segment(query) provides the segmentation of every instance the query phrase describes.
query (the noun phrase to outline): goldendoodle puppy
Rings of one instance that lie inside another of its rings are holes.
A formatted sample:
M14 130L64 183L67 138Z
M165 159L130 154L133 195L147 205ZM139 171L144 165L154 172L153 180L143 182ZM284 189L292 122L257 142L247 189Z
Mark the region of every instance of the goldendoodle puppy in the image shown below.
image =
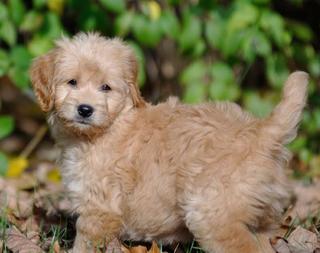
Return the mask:
M137 85L137 61L130 47L118 39L107 39L97 34L80 33L71 39L63 38L56 43L56 48L35 60L31 69L31 77L34 90L41 108L48 113L48 121L57 144L61 149L60 165L64 182L72 197L74 210L79 214L74 252L90 252L100 243L117 237L136 240L157 240L166 243L189 240L193 235L205 251L220 253L252 253L273 252L268 240L268 235L272 230L288 199L290 189L284 172L290 156L284 145L293 140L305 104L308 75L302 71L291 74L284 86L283 97L269 117L262 119L256 118L233 103L221 102L192 105L183 104L173 97L158 105L148 104L140 95Z

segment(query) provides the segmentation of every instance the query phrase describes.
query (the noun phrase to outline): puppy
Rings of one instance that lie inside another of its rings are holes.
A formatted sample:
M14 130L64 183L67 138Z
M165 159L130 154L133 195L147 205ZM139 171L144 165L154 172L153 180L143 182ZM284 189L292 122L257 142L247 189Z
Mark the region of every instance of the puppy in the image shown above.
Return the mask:
M35 60L31 68L31 78L35 94L43 111L48 113L48 121L57 144L61 149L60 166L64 182L73 200L73 208L79 215L76 226L77 232L73 252L93 252L95 247L116 237L135 240L156 240L166 243L189 240L194 237L205 251L220 253L252 253L273 252L267 237L274 227L290 195L290 189L284 171L287 166L290 155L284 145L292 141L296 134L302 111L305 105L308 76L305 72L296 72L290 75L284 86L283 98L268 118L259 119L244 111L237 104L226 102L207 103L198 105L185 105L172 98L158 105L150 105L141 97L137 85L137 61L131 49L119 39L106 39L97 34L80 33L71 39L63 38L56 43L56 48Z

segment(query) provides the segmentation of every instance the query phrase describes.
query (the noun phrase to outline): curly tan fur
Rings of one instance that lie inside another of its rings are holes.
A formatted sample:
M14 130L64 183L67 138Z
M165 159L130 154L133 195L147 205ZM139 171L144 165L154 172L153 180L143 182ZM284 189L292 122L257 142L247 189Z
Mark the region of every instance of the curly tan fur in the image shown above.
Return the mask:
M234 103L222 102L193 105L184 105L174 98L155 106L146 103L140 95L136 84L137 64L131 49L118 39L106 39L96 34L80 34L72 38L59 40L54 51L35 60L31 72L34 89L43 110L49 112L48 120L54 137L61 150L60 164L64 182L73 199L73 208L79 215L74 252L92 252L95 245L115 237L137 240L158 240L164 243L189 240L194 236L206 251L220 253L252 253L273 252L267 238L290 196L290 189L284 172L290 156L284 145L294 138L306 99L307 73L296 72L289 77L285 85L283 99L270 116L264 119L258 119L247 113ZM78 105L89 104L94 108L94 112L84 124L77 113ZM111 91L103 92L99 89L105 82L111 87ZM71 87L67 82L71 79L77 79L77 87Z

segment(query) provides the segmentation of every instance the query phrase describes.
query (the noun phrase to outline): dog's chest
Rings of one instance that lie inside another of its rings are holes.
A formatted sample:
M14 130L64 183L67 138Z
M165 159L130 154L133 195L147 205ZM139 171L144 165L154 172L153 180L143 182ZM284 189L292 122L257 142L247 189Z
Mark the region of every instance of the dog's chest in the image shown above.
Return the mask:
M111 169L110 169L112 161L106 156L101 148L97 148L93 146L83 147L85 146L71 146L73 147L68 147L63 150L61 156L61 169L64 182L73 200L75 208L78 208L89 203L100 206L104 209L111 209L107 205L112 199L115 205L119 202L113 198L118 198L119 188ZM112 207L112 209L118 209L118 207ZM108 153L108 151L105 147L105 152Z

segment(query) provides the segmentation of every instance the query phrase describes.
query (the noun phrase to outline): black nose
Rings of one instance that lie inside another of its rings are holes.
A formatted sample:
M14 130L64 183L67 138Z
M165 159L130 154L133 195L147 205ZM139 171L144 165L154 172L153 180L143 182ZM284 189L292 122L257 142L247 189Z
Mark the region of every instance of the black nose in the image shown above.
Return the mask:
M95 109L91 106L86 104L82 104L78 106L78 111L79 115L83 117L84 118L90 117L92 114L94 110Z

